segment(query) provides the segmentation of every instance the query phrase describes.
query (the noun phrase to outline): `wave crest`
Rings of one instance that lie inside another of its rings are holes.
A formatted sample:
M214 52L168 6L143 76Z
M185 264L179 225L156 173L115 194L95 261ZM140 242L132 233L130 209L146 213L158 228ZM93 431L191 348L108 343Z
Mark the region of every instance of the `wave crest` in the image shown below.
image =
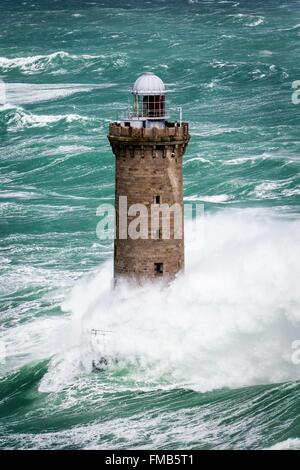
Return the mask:
M121 53L110 54L109 56L103 55L93 55L85 54L77 55L62 51L58 51L47 55L39 55L33 56L12 58L0 57L0 72L5 73L12 71L17 71L27 75L32 75L47 72L54 74L61 74L83 70L89 68L110 66L115 69L122 68L125 64L125 55Z
M32 128L45 127L50 125L54 125L63 123L68 124L75 122L85 123L90 120L88 117L81 116L77 114L71 113L64 115L40 115L34 114L27 112L21 107L17 107L9 105L5 105L0 108L0 128L10 131L18 131L25 128Z

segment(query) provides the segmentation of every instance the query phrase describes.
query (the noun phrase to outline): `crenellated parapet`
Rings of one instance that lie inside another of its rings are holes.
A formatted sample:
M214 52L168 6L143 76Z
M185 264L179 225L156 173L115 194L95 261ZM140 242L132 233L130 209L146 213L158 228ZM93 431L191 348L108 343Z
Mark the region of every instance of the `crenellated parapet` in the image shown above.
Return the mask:
M166 121L165 123L165 127L161 128L155 127L150 128L142 127L140 128L115 122L110 123L108 138L111 140L118 140L127 142L131 140L134 141L138 140L148 142L156 142L185 141L189 139L189 125L185 122L180 124Z

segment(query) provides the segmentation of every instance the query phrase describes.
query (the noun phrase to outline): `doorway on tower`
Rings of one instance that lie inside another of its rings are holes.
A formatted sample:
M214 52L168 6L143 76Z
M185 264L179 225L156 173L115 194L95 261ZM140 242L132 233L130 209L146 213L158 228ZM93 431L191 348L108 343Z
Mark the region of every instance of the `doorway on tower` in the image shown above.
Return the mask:
M160 276L163 275L163 263L159 262L160 263L154 263L154 272L156 276Z

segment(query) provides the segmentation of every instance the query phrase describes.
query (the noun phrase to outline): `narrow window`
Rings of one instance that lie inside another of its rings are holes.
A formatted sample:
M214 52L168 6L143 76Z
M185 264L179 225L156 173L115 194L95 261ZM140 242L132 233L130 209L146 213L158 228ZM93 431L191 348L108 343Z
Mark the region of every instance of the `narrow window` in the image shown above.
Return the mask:
M156 195L155 198L155 202L156 204L160 204L161 203L161 199L160 195Z
M155 232L155 237L153 237L157 240L163 239L162 238L162 233L161 229L157 229Z
M163 273L163 263L154 263L154 271L156 275L162 275Z

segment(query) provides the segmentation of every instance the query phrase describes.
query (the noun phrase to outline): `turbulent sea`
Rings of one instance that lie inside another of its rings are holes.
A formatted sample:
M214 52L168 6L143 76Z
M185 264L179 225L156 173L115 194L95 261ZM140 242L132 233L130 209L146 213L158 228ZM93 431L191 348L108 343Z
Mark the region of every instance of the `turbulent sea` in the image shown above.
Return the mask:
M300 185L299 120L300 105L292 103L293 82L300 79L300 2L295 0L253 1L240 0L106 1L1 1L0 78L3 82L0 109L0 322L0 448L128 449L215 449L300 448L300 365L293 359L300 335ZM127 106L130 86L142 71L152 71L161 77L169 90L167 101L175 119L177 106L181 106L192 136L184 158L185 201L204 203L205 214L201 238L190 237L191 223L186 224L186 272L167 288L121 286L119 290L112 291L112 242L96 237L97 206L114 201L114 159L106 137L109 121ZM119 359L101 372L93 373L92 362L100 351ZM92 336L92 328L111 331L104 336Z

